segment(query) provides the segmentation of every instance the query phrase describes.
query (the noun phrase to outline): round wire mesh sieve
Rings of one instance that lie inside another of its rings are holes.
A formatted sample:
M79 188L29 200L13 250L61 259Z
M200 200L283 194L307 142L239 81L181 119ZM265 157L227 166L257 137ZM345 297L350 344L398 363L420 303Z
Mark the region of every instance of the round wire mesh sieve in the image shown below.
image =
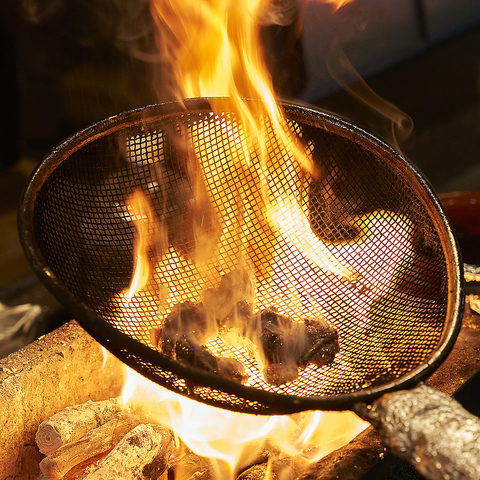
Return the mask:
M240 411L273 414L316 408L326 409L349 408L353 403L404 386L412 385L436 368L451 348L458 332L463 307L461 264L451 229L439 203L425 179L407 160L386 144L339 118L292 104L283 105L290 129L299 138L318 169L319 176L311 176L290 168L270 129L267 143L271 171L278 172L277 185L270 179L272 199L277 200L292 191L298 212L279 210L277 227L273 228L261 213L264 200L255 169L242 168L236 143L241 133L233 113L213 114L206 98L145 108L116 116L75 135L54 150L36 170L26 190L19 218L20 234L29 263L51 291L72 310L79 322L104 346L137 371L167 388L209 404ZM220 337L210 345L218 355L240 359L250 372L246 386L171 359L152 346L152 331L159 328L175 302L201 300L202 291L218 285L219 278L237 261L239 242L244 245L258 278L257 308L274 307L293 318L300 307L312 317L323 317L338 330L340 352L331 365L308 365L295 380L278 386L266 383L248 349L228 346ZM158 223L168 231L168 240L153 239L149 253L154 275L147 288L128 302L121 295L132 279L135 227L125 202L134 189L141 189L149 200ZM192 261L193 253L210 247L198 239L211 239L222 252L221 261L199 266ZM219 230L218 225L235 222L241 208L253 209L247 220L250 234L242 243L237 228ZM347 273L339 274L315 263L319 250L347 267ZM305 236L315 248L312 254L305 245ZM164 287L175 293L165 300ZM263 287L263 278L269 277L268 287Z

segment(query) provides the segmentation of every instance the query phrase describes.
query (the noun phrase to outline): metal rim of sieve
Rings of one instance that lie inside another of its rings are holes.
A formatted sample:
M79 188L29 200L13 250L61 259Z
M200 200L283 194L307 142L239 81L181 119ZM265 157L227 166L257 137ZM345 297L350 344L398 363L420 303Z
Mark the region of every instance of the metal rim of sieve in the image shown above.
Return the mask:
M72 136L53 150L33 173L24 193L19 212L19 235L27 258L33 270L51 293L70 311L86 331L108 350L129 366L154 382L207 404L236 411L260 414L283 414L312 409L331 410L349 409L357 402L370 401L390 391L413 386L433 372L441 363L452 348L459 331L463 309L463 284L462 263L453 231L438 199L424 176L398 152L382 141L339 117L310 108L288 103L282 104L287 118L297 120L316 129L321 128L361 146L385 162L395 164L395 171L410 184L437 231L445 259L448 294L445 299L446 311L443 331L437 346L421 364L397 378L356 391L328 396L303 396L269 392L236 383L217 375L194 367L182 365L114 327L74 294L46 260L38 240L38 228L36 224L36 203L41 190L55 170L73 154L88 146L99 139L106 138L133 126L142 130L148 130L152 125L177 116L200 112L212 112L209 99L190 99L183 101L149 106L112 117L98 123ZM185 382L190 386L185 389Z

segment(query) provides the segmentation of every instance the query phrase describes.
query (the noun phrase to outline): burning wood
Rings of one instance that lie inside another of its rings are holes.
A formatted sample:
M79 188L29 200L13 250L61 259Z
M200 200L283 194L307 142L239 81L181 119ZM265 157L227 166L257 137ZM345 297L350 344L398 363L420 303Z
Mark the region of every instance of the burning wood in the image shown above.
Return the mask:
M174 447L174 438L172 432L168 429L159 425L149 424L140 424L124 436L108 455L96 466L91 469L87 468L82 480L110 480L114 479L131 480L157 480L167 468L167 464Z
M266 382L273 385L280 385L296 379L299 374L298 370L304 368L310 363L319 366L326 365L333 362L335 354L339 352L338 337L337 332L324 321L306 319L303 323L296 322L271 310L264 310L256 318L256 323L260 322L260 341L266 365L263 372Z
M173 433L168 429L159 425L138 423L132 416L128 415L121 406L118 398L98 402L92 402L65 408L40 425L39 433L51 430L70 433L69 440L64 433L62 439L63 443L40 462L41 478L70 480L77 479L87 480L104 479L157 479L165 470L174 447ZM98 427L92 426L93 421L86 423L85 418L91 417L92 412L97 412ZM92 428L78 439L72 440L85 432L85 424ZM79 419L73 418L76 411ZM113 412L117 413L110 419Z

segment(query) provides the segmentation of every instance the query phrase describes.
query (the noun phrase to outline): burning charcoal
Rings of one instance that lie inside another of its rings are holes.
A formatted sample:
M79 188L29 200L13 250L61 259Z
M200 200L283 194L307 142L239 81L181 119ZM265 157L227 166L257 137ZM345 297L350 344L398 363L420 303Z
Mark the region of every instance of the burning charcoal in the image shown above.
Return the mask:
M298 376L300 368L304 368L310 363L318 366L322 366L333 362L335 355L339 350L337 332L325 322L318 320L306 320L302 323L296 322L270 309L260 312L260 343L264 357L265 365L263 373L266 382L277 386L295 380Z
M217 357L217 372L222 376L232 381L239 383L244 383L247 378L243 364L237 360L232 358L222 357Z
M167 354L181 363L195 367L209 372L216 373L232 381L243 383L246 379L245 374L245 370L242 363L232 358L217 357L211 353L203 346L195 344L184 337L176 341L171 352ZM169 347L172 344L168 343Z
M279 386L294 380L298 377L299 373L298 371L298 367L292 363L277 363L275 364L270 364L265 367L262 373L266 382L271 385Z
M261 335L260 339L261 345L265 359L265 367L263 372L266 382L276 386L295 380L298 376L298 366L295 357L295 344L297 340L296 335L291 335L295 329L296 324L288 318L283 316L272 310L265 310L260 313Z
M307 319L305 322L305 344L306 352L301 355L299 366L304 367L310 363L320 367L332 363L336 354L339 352L338 337L337 331L331 327L324 321Z
M163 352L168 355L171 356L177 340L185 339L196 344L200 345L205 342L207 333L207 316L202 304L196 304L192 302L183 302L175 305L166 319L163 327L160 332L159 342Z

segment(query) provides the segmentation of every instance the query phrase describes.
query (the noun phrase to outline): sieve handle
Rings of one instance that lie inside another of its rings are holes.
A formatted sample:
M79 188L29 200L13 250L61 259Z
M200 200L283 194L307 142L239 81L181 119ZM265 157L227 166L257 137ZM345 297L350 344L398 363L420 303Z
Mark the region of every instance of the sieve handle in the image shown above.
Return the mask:
M356 413L376 427L384 444L395 455L407 461L426 478L432 480L450 479L454 480L461 479L480 480L480 419L466 410L455 400L449 396L423 384L412 389L386 394L371 405L359 404L355 406Z
M466 297L466 301L469 305L472 310L479 314L480 314L480 266L469 264L464 264L465 291Z

